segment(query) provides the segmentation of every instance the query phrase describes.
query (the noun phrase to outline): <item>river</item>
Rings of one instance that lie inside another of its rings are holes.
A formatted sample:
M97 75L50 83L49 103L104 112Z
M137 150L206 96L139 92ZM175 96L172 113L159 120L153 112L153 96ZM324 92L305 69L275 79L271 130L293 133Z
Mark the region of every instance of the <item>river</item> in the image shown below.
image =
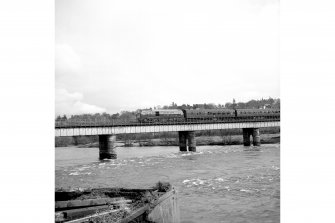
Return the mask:
M68 147L55 149L56 188L118 187L137 188L151 187L159 181L167 181L177 188L179 197L181 223L210 222L250 222L254 223L265 222L280 222L280 144L266 144L255 150L255 147L231 146L197 146L197 153L180 153L178 147L123 147L115 148L119 158L115 160L98 161L98 148L82 148Z

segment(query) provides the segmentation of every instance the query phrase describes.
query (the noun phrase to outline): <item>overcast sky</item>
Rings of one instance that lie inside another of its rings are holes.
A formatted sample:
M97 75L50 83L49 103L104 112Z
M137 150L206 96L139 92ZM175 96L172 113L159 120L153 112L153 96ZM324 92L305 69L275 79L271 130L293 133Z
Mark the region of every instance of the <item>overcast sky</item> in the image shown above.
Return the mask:
M56 69L55 74L56 86L56 114L74 114L103 112L114 113L126 110L170 104L174 102L178 104L210 103L223 104L232 100L241 101L271 97L279 98L279 0L221 0L215 1L177 0L163 1L153 0L149 1L127 0L118 1L108 0L56 0Z

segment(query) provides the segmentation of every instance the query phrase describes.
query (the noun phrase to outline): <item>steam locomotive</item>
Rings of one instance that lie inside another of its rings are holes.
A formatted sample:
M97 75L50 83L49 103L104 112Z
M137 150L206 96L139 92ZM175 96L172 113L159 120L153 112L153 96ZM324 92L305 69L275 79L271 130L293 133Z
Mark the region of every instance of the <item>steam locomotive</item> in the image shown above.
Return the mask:
M146 123L160 123L183 122L188 122L211 121L223 121L246 120L280 120L280 109L156 109L154 110L143 110L136 114L136 117L139 122Z

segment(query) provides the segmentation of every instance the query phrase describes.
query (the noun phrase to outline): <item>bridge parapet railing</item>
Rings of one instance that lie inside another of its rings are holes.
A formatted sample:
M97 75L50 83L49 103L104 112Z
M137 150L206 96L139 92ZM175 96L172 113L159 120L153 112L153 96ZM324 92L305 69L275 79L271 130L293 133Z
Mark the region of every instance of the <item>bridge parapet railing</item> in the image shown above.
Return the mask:
M280 121L280 118L276 117L269 117L265 119L240 119L218 120L213 120L199 119L195 121L188 121L190 120L171 122L145 122L131 121L115 119L115 120L78 120L63 120L55 122L55 128L60 128L93 127L106 127L129 126L140 126L163 125L180 125L201 124L224 123L228 123L251 122L267 122Z

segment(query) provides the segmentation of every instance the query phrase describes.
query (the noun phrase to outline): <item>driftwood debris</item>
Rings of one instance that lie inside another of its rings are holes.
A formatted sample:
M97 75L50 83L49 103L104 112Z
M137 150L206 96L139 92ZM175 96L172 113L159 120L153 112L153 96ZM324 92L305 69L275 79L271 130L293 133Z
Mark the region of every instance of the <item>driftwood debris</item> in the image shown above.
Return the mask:
M56 210L57 209L72 208L81 207L94 206L103 205L107 204L114 205L121 203L129 203L133 201L128 199L126 200L122 197L118 197L120 198L105 198L93 199L79 200L61 201L57 201L55 205Z
M101 205L103 206L98 206L81 208L63 211L57 212L56 213L55 212L56 222L60 222L65 220L69 220L78 218L93 214L100 210L107 209L111 207L108 205Z
M90 219L103 216L103 215L107 215L118 212L121 210L109 210L102 212L87 216L82 218L69 221L66 222L69 223L82 223L86 222Z
M97 212L108 214L112 212L116 212L120 210L120 207L124 207L128 206L128 204L132 202L131 200L127 200L118 198L120 199L105 199L104 203L108 203L104 205L98 205L94 206L90 205L92 201L82 200L78 203L75 203L76 207L71 205L72 209L69 209L61 211L56 212L55 215L56 222L61 222L80 218L91 215L97 215ZM99 202L95 202L95 204L99 203L99 204L103 203L102 199L89 199L92 200L100 200ZM85 205L89 205L91 206L84 207L82 206ZM67 205L66 201L62 204ZM98 215L102 215L104 214L100 214Z
M57 223L68 222L66 223L109 222L125 223L134 222L170 222L179 223L177 209L175 204L176 200L175 191L169 184L159 182L155 187L148 189L135 189L113 188L102 188L90 189L83 191L56 191L55 197L55 219ZM167 209L167 211L163 211L163 209Z

